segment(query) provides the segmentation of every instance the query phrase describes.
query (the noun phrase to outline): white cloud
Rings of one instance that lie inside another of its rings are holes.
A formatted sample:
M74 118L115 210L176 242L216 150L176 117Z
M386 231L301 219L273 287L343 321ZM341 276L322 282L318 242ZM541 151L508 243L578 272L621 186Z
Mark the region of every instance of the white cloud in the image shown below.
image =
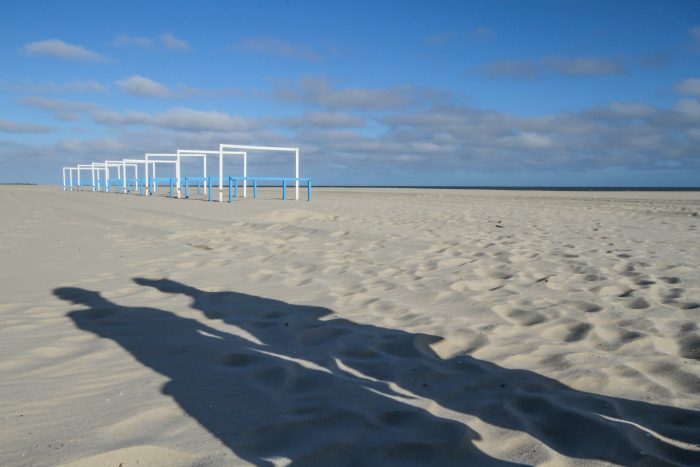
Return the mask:
M230 96L245 97L249 94L243 89L231 87L204 90L181 83L177 83L174 90L164 84L156 82L148 78L136 75L114 83L117 84L124 93L136 96L149 97L190 98L196 97L209 98L217 98Z
M700 127L700 102L695 99L681 99L675 104L675 109L690 120L695 122L698 127Z
M122 47L131 45L144 48L155 48L156 46L155 42L153 39L145 37L131 37L124 33L122 33L113 40L111 44L117 47Z
M610 59L604 59L593 57L584 57L570 58L558 56L544 57L541 61L542 65L545 69L559 73L565 76L608 75L625 74L625 69L622 64L618 61Z
M676 84L673 88L676 93L691 95L700 98L700 79L694 78L689 78L691 79L686 79Z
M45 125L29 123L18 123L8 120L0 118L0 132L13 133L47 133L56 131L56 129Z
M550 147L552 143L551 139L547 136L529 132L523 132L514 138L512 140L515 145L530 148L543 148Z
M540 78L546 73L556 73L567 77L616 75L627 73L621 60L599 58L595 57L574 57L550 56L535 60L502 60L482 65L474 69L473 72L488 78L507 77L513 79L521 79L530 80Z
M79 61L97 63L104 63L110 61L109 58L102 54L88 50L81 46L75 45L67 44L60 40L56 39L51 39L27 44L19 49L20 53L27 56L49 56L71 61Z
M72 121L82 120L82 116L81 112L98 109L100 105L90 102L79 102L66 100L58 98L47 99L42 97L34 96L29 96L18 99L19 103L32 107L55 112L53 118L57 120Z
M172 130L197 132L208 131L249 131L260 127L258 119L247 119L238 115L230 115L226 113L214 111L201 111L183 108L174 108L162 113L153 115L141 112L130 112L122 113L111 111L97 111L92 114L95 122L112 126L145 125Z
M60 112L61 111L87 111L96 109L98 105L91 102L79 102L56 98L49 99L36 96L27 96L19 99L19 102L29 106L41 109Z
M187 51L191 49L190 45L185 41L176 38L173 34L167 32L160 35L161 42L166 49L178 51L182 52Z
M281 119L273 118L269 119L274 123L291 128L309 127L326 128L362 128L366 126L366 120L362 117L342 112L316 112L310 111L304 113L302 117L279 118Z
M614 118L622 118L626 117L640 119L651 116L658 110L654 107L642 102L612 102L609 106L610 110L614 113Z
M120 87L124 93L135 96L158 97L169 97L173 96L173 92L166 86L147 78L135 75L124 80L114 82Z
M33 84L15 85L10 88L15 91L35 93L57 94L62 93L82 93L95 92L104 93L109 90L109 86L103 86L93 80L86 81L75 81L59 84L49 81L43 84Z
M285 41L278 40L273 38L261 36L245 38L239 43L229 46L235 50L239 50L249 52L254 52L294 59L300 59L309 62L319 62L323 61L324 57L311 49L307 45L295 44Z
M670 106L662 108L642 102L613 102L580 111L527 117L450 102L450 95L438 89L425 89L407 85L380 88L340 87L321 77L280 83L274 94L283 94L286 100L304 104L299 112L286 118L267 118L262 120L221 112L188 109L180 107L157 113L104 111L96 108L88 110L96 123L108 126L112 138L84 142L72 140L45 146L16 145L4 147L0 159L12 160L26 156L58 160L67 154L87 158L110 152L117 157L149 151L171 152L174 147L214 147L222 141L300 147L309 176L326 175L349 181L345 174L357 174L357 182L370 173L386 174L387 179L401 183L402 170L434 178L473 171L505 173L551 171L594 171L620 167L632 170L670 169L690 173L700 173L700 101L691 98L681 99ZM83 113L87 104L53 99L26 101L28 105L55 111ZM178 87L175 92L197 95L198 89Z
M478 66L473 72L488 78L507 77L514 79L525 79L530 80L538 78L542 75L542 69L538 62L522 60L502 60Z
M186 95L200 96L204 94L204 92L197 88L188 86L183 84L184 83L180 83L177 85L177 89L181 94Z
M431 88L419 88L409 85L395 86L383 88L367 88L363 87L345 88L340 89L336 87L324 76L318 77L306 77L296 81L286 81L273 91L274 96L281 101L295 102L309 105L322 106L332 110L382 111L391 110L399 110L428 101L447 99L450 95Z

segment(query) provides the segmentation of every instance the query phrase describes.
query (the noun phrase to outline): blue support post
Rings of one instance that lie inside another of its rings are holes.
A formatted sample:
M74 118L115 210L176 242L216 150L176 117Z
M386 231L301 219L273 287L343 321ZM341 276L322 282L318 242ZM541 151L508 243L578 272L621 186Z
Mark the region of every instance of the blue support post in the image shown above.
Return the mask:
M237 197L238 187L238 179L236 179L235 182L234 196Z
M208 177L209 191L209 201L212 201L212 177Z
M287 192L286 185L286 180L283 180L283 200L286 200L286 190Z
M170 178L170 197L173 198L174 196L173 190L174 184L174 179L172 178Z
M312 186L311 181L309 178L307 187L308 189L308 201L311 201L312 199Z
M232 203L233 201L233 193L232 186L233 182L229 176L229 202Z
M140 186L141 192L141 196L144 196L144 185L141 181Z
M198 191L196 192L199 194L201 193L200 184L201 183L198 179L197 183L198 187L197 188Z
M252 181L254 182L254 198L258 197L257 196L257 180Z
M185 177L185 198L188 199L189 197L189 182L187 177Z

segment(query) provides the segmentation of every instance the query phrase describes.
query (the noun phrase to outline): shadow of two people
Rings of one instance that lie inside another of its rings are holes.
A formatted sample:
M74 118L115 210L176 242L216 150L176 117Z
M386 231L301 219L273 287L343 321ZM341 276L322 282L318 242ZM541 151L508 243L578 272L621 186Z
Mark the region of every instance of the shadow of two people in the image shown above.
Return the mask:
M295 465L523 465L495 459L476 448L481 436L465 424L436 415L416 405L427 402L477 418L496 427L527 433L558 453L571 458L606 460L613 463L661 465L700 465L700 452L686 445L700 441L700 414L689 410L585 393L533 372L507 369L465 355L443 361L428 346L442 338L331 318L331 309L297 305L235 292L207 292L169 280L134 279L136 283L167 293L191 296L193 309L201 311L209 320L220 320L239 329L233 334L156 308L119 306L94 292L77 288L56 288L56 297L88 308L68 313L79 328L116 342L143 364L171 379L162 389L188 413L242 458L258 466L272 466L272 457L287 458ZM521 459L529 464L546 459L547 453L522 453Z

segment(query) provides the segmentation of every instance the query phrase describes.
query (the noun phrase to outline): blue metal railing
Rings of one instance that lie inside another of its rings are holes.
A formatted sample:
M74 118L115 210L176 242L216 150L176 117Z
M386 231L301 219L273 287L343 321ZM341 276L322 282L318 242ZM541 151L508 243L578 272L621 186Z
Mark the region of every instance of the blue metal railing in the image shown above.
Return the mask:
M129 193L133 190L140 190L141 195L145 195L145 188L155 183L155 191L158 190L159 183L168 183L170 186L170 198L175 197L174 187L179 181L184 185L185 193L185 197L189 199L189 186L190 182L197 182L198 193L201 193L201 182L208 184L209 191L208 195L209 201L212 201L212 195L214 184L219 182L219 177L198 177L170 178L153 178L149 177L148 179L143 178L127 179L110 179L105 181L102 188L106 192L110 192L113 184L120 193L124 191L124 182L126 182L126 192ZM287 182L306 182L307 186L308 201L312 201L312 184L310 178L265 177L227 177L223 179L228 181L229 191L229 202L232 203L234 197L238 197L238 185L240 181L253 181L253 197L257 198L258 181L273 181L282 182L282 199L287 200ZM91 183L90 181L84 182L80 183Z

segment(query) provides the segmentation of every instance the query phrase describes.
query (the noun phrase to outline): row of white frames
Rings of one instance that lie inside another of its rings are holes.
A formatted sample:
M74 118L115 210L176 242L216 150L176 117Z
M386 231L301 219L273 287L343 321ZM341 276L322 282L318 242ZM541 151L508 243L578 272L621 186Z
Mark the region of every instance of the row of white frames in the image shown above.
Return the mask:
M180 171L181 157L203 157L203 177L207 177L206 166L206 160L207 154L219 154L219 202L223 202L223 155L243 155L244 163L243 177L247 177L247 151L227 151L223 149L238 149L284 151L290 151L295 153L295 178L299 178L299 148L289 148L254 146L220 144L219 151L193 150L179 150L173 154L145 154L145 159L125 159L121 161L106 161L102 163L96 163L80 165L76 167L63 167L64 188L66 176L65 170L69 170L70 184L72 190L72 171L76 169L79 186L80 184L80 169L92 171L92 184L94 188L95 176L97 170L97 181L99 181L99 170L104 170L105 178L109 180L109 167L116 167L121 177L124 181L124 191L126 191L126 167L135 167L135 178L138 178L138 164L143 162L147 179L149 175L149 163L153 171L153 178L155 178L155 164L160 163L174 163L176 168L177 188L177 196L180 197L181 190L180 181ZM148 160L154 157L176 157L176 160ZM295 198L299 200L299 181L295 182ZM147 195L152 195L153 187L147 186ZM246 196L247 184L244 180L243 196ZM208 189L205 184L205 195Z

